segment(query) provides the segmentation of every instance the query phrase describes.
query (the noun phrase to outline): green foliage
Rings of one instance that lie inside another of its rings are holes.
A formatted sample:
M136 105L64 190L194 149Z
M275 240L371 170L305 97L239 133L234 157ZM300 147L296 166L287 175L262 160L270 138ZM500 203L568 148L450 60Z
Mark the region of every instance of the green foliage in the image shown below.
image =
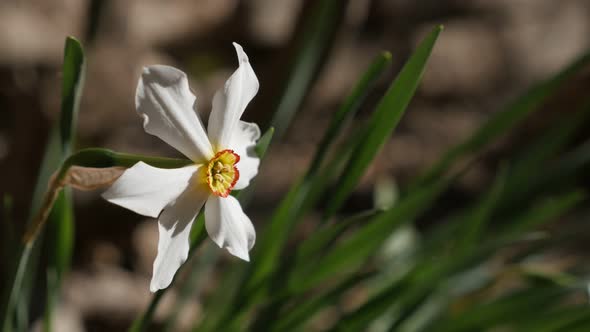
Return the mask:
M68 271L71 259L74 242L74 215L71 189L66 187L59 195L48 218L48 245L50 254L47 269L47 302L44 325L44 330L48 332L52 330L52 320L55 304L57 303L61 284L64 274ZM61 155L62 161L72 153L72 148L75 143L77 117L80 106L80 99L82 94L86 69L84 53L81 44L75 39L69 36L65 42L62 87L62 100L59 127L60 133Z
M64 55L62 91L62 106L59 122L55 125L48 143L31 205L31 215L29 219L29 225L41 208L42 203L51 175L70 154L75 136L76 120L83 86L85 71L84 53L81 46L75 38L68 37L65 44ZM61 278L68 268L73 244L73 217L71 193L67 190L59 195L48 218L51 227L49 239L50 261L47 267L47 301L44 330L50 331L52 311L59 291L59 285ZM16 262L12 280L5 286L10 290L3 299L2 305L3 311L2 321L3 331L22 330L28 329L28 309L34 278L31 278L36 274L41 240L19 246L16 257L20 256L20 260ZM12 317L16 309L16 320Z
M337 211L354 188L362 175L377 153L395 129L416 90L430 54L439 35L442 30L442 25L434 29L421 43L402 69L376 108L358 144L352 151L352 156L345 169L343 176L326 209L326 216L329 217Z

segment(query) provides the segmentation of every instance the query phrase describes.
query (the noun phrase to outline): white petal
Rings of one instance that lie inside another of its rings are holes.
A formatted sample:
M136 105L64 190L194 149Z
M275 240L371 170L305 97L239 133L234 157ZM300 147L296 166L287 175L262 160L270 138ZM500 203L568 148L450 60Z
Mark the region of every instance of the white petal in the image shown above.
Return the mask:
M223 149L228 146L235 131L237 130L238 122L248 104L258 92L259 84L258 80L250 64L247 56L240 45L234 43L239 62L239 67L227 81L223 89L217 91L213 100L213 106L208 125L208 132L211 142L217 150Z
M176 272L182 264L186 261L190 247L189 239L192 223L210 194L205 189L198 186L191 186L184 191L176 200L168 205L162 213L158 221L159 236L158 251L153 267L153 274L150 286L152 292L168 287L172 281Z
M260 138L260 130L257 124L240 121L238 128L232 137L232 140L229 147L231 149L240 156L240 161L236 164L240 175L234 189L237 190L243 189L247 187L252 179L257 175L260 162L255 150L256 141Z
M145 131L158 137L198 164L210 159L213 155L213 151L203 125L193 108L196 98L190 91L186 74L178 69L168 66L157 65L144 68L136 90L136 110L143 118L143 124Z
M213 241L221 248L226 248L231 254L244 260L249 262L249 251L254 245L256 236L254 227L247 215L243 211L238 201L232 195L225 198L215 196L211 196L207 201L205 207L205 218L206 230Z
M118 178L107 191L102 194L103 198L110 202L131 210L139 214L151 217L157 217L165 206L175 199L189 186L192 177L200 166L192 165L175 169L162 169L150 166L142 162L138 162L132 167L126 170L121 177Z

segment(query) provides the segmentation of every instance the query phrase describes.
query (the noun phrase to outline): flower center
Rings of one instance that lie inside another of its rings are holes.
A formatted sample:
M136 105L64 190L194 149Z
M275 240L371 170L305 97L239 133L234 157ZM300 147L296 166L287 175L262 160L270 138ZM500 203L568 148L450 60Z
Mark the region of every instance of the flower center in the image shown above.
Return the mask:
M205 174L206 182L213 194L222 197L227 197L235 185L239 178L239 172L235 165L239 162L240 158L241 157L232 150L227 149L219 152L210 160L205 169L206 173Z

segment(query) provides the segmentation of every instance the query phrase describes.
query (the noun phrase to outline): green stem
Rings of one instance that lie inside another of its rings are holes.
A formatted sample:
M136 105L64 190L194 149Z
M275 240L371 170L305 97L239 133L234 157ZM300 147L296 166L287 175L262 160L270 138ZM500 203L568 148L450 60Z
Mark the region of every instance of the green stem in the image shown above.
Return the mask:
M118 153L111 150L95 148L81 150L66 159L51 179L47 190L44 196L43 203L26 232L23 238L24 243L28 245L36 238L40 230L45 223L53 205L64 186L64 180L72 166L103 168L110 167L125 167L129 168L138 162L142 161L155 167L166 168L177 168L189 165L192 161L185 159L164 158L121 153Z

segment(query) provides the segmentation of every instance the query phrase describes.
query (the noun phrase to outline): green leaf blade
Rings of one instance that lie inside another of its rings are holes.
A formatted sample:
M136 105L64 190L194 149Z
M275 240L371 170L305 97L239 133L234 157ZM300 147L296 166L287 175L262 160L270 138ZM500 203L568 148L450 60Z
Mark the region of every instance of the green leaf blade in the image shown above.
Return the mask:
M346 167L343 177L326 210L326 218L332 216L341 206L357 184L364 172L375 156L391 135L397 126L417 88L434 45L442 29L442 25L434 29L422 42L404 66L378 105L370 120L365 134L355 148L351 159Z

